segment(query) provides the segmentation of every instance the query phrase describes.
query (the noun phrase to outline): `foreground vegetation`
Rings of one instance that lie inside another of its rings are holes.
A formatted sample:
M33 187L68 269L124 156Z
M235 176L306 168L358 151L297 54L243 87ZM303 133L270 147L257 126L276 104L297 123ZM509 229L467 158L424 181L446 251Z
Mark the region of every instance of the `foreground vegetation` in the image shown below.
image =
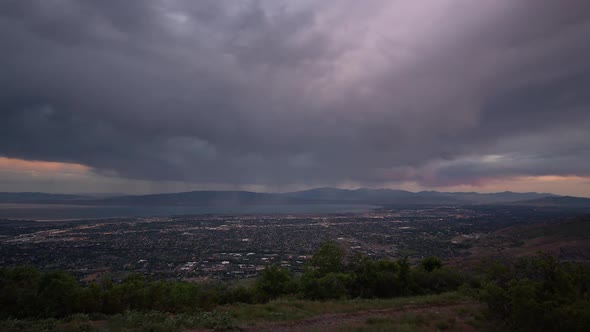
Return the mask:
M258 322L287 321L294 321L314 317L319 315L349 313L380 310L387 309L399 309L409 306L423 306L453 304L473 301L467 295L461 292L447 292L439 294L403 297L387 299L361 299L335 300L319 301L290 298L281 298L267 302L269 303L248 305L244 304L235 304L222 306L218 308L221 312L226 313L239 322L247 324L254 324Z
M590 269L583 264L560 263L546 254L509 263L488 262L483 266L482 273L462 273L443 266L441 261L434 257L424 259L419 265L411 266L407 259L377 261L361 256L348 257L336 243L328 242L315 253L304 273L296 278L277 266L268 266L254 284L244 285L217 283L190 283L175 281L153 281L141 276L131 276L121 282L114 282L106 277L94 283L81 286L71 274L59 271L41 272L31 268L8 268L0 270L0 331L50 331L55 330L88 331L171 331L200 328L224 330L263 322L299 320L319 315L387 309L411 305L428 305L465 302L467 295L488 305L487 315L494 318L500 329L554 330L585 331L590 324ZM361 329L376 330L409 325L411 319L402 325L382 317L367 320ZM436 322L439 330L455 325L453 317ZM432 327L423 319L417 319L413 329Z
M112 315L96 314L75 314L58 319L54 318L40 319L6 319L0 322L0 331L149 331L178 331L203 328L217 330L236 330L246 327L256 330L272 330L268 323L294 322L319 316L363 312L370 312L388 309L404 309L408 307L424 307L460 303L470 300L464 295L458 292L450 292L441 294L390 299L359 299L322 301L306 300L286 297L259 304L249 304L237 303L220 306L211 311L205 311L189 314L174 314L155 311L129 311L119 314ZM419 315L403 314L403 325L408 325L415 316L416 323L422 326L429 320L433 320L432 315ZM366 320L369 330L384 327L386 321L380 321L381 318L369 316ZM447 321L446 318L432 321L436 323ZM350 330L364 330L362 326Z
M541 254L536 257L526 257L510 263L502 263L494 262L486 266L486 275L480 295L481 300L487 304L491 313L507 327L525 329L535 331L587 331L590 326L590 268L586 265L575 263L560 263L550 255Z

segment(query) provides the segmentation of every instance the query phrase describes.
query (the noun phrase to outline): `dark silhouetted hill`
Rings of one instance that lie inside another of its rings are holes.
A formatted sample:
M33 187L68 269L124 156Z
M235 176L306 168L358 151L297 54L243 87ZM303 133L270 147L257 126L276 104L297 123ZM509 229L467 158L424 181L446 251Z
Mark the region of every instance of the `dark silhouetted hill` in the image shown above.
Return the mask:
M0 193L0 203L45 204L105 205L168 206L212 206L245 205L300 204L365 204L385 206L401 206L416 205L425 206L448 205L501 204L543 204L556 206L562 204L583 204L588 199L571 197L567 198L545 193L526 193L504 192L497 193L451 192L424 191L416 193L402 190L384 189L357 189L353 190L330 188L317 188L315 189L284 193L262 193L243 191L198 191L162 194L138 195L129 195L106 197L36 193Z
M590 198L577 197L567 196L556 196L552 197L546 197L535 199L530 200L518 201L511 203L514 205L532 206L547 207L586 207L590 208Z

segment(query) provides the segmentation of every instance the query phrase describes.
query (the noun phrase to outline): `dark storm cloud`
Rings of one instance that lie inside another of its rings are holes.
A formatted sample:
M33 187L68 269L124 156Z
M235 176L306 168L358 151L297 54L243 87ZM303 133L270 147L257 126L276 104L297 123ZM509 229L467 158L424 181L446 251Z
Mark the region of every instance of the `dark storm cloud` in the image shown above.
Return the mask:
M483 179L525 175L589 175L590 151L590 96L590 49L585 41L590 33L590 6L587 1L420 1L327 2L255 1L237 2L172 0L142 1L7 0L0 3L0 155L14 158L81 163L100 173L138 179L191 181L196 183L334 185L350 181L361 184L410 180L431 186L479 182Z

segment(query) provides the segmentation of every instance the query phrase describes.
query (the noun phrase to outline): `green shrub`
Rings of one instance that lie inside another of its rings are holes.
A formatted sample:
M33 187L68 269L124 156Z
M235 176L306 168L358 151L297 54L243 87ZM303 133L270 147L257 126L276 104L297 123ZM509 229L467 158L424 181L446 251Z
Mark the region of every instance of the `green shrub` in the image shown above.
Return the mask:
M70 274L62 271L40 272L31 268L0 268L0 319L17 318L44 318L83 317L76 314L86 314L91 316L120 314L126 312L133 313L127 318L132 319L135 312L166 312L176 314L194 314L203 310L212 310L218 305L230 303L260 303L286 295L298 295L304 298L321 300L349 298L387 298L406 295L436 293L457 289L464 280L461 275L447 268L439 268L438 259L430 258L423 263L421 268L412 268L407 258L396 261L384 259L377 261L365 256L346 257L344 249L334 242L327 242L320 247L310 260L302 276L296 280L288 271L277 266L268 266L252 286L233 287L225 283L192 283L176 281L155 281L143 276L133 275L118 283L105 276L98 282L83 286ZM568 296L582 288L561 287L562 274L558 273L551 276L556 282L547 286ZM587 273L572 265L570 274L577 284L583 284L588 289ZM525 270L533 276L550 270L532 266ZM576 307L571 307L568 312L582 312Z
M412 277L414 288L414 292L420 294L425 294L438 293L456 290L465 283L465 278L463 274L454 270L445 268L441 268L429 272L420 269L412 272Z
M55 331L57 328L57 320L53 319L37 320L29 321L31 320L8 319L6 320L0 321L0 331L11 332L31 331L38 332Z
M256 283L256 289L265 299L273 299L286 294L293 293L297 287L291 274L286 270L275 265L267 266L262 272Z
M514 263L507 263L500 266L496 263L490 267L481 298L488 306L492 314L501 319L506 323L515 328L531 330L570 331L586 331L590 323L590 299L588 291L588 280L590 276L590 269L587 265L579 264L561 264L554 258L544 253L536 257L523 258Z
M233 319L227 314L214 311L188 315L189 314L169 315L171 314L155 311L144 312L130 311L113 317L109 322L109 327L114 330L139 331L162 331L162 332L183 330L184 329L205 328L222 330L226 330L235 327Z
M374 261L366 259L356 261L352 267L353 281L351 292L352 297L358 297L371 298L376 297L383 298L394 297L403 294L403 286L399 276L400 266L396 262L387 260Z
M423 269L428 272L431 272L442 267L442 262L439 257L432 256L422 260L420 264Z
M344 261L345 253L343 248L336 243L332 241L328 241L321 245L319 249L315 252L310 260L310 264L321 276L325 275L329 273L336 273L343 272L344 268Z
M349 297L349 289L352 283L353 278L350 274L342 273L329 273L319 277L318 274L311 272L303 275L301 279L301 290L304 298L319 300L336 299L341 299Z

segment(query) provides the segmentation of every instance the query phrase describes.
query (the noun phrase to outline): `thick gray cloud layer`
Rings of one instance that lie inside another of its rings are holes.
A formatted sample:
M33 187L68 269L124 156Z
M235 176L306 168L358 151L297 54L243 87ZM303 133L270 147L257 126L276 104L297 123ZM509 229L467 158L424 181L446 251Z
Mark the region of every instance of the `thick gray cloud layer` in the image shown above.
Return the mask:
M348 182L371 185L394 181L416 181L426 186L478 183L486 179L528 175L590 175L590 2L583 0L560 1L544 0L306 1L74 0L3 0L0 9L0 155L13 158L81 163L92 167L96 172L136 179L185 181L194 183L332 185Z

